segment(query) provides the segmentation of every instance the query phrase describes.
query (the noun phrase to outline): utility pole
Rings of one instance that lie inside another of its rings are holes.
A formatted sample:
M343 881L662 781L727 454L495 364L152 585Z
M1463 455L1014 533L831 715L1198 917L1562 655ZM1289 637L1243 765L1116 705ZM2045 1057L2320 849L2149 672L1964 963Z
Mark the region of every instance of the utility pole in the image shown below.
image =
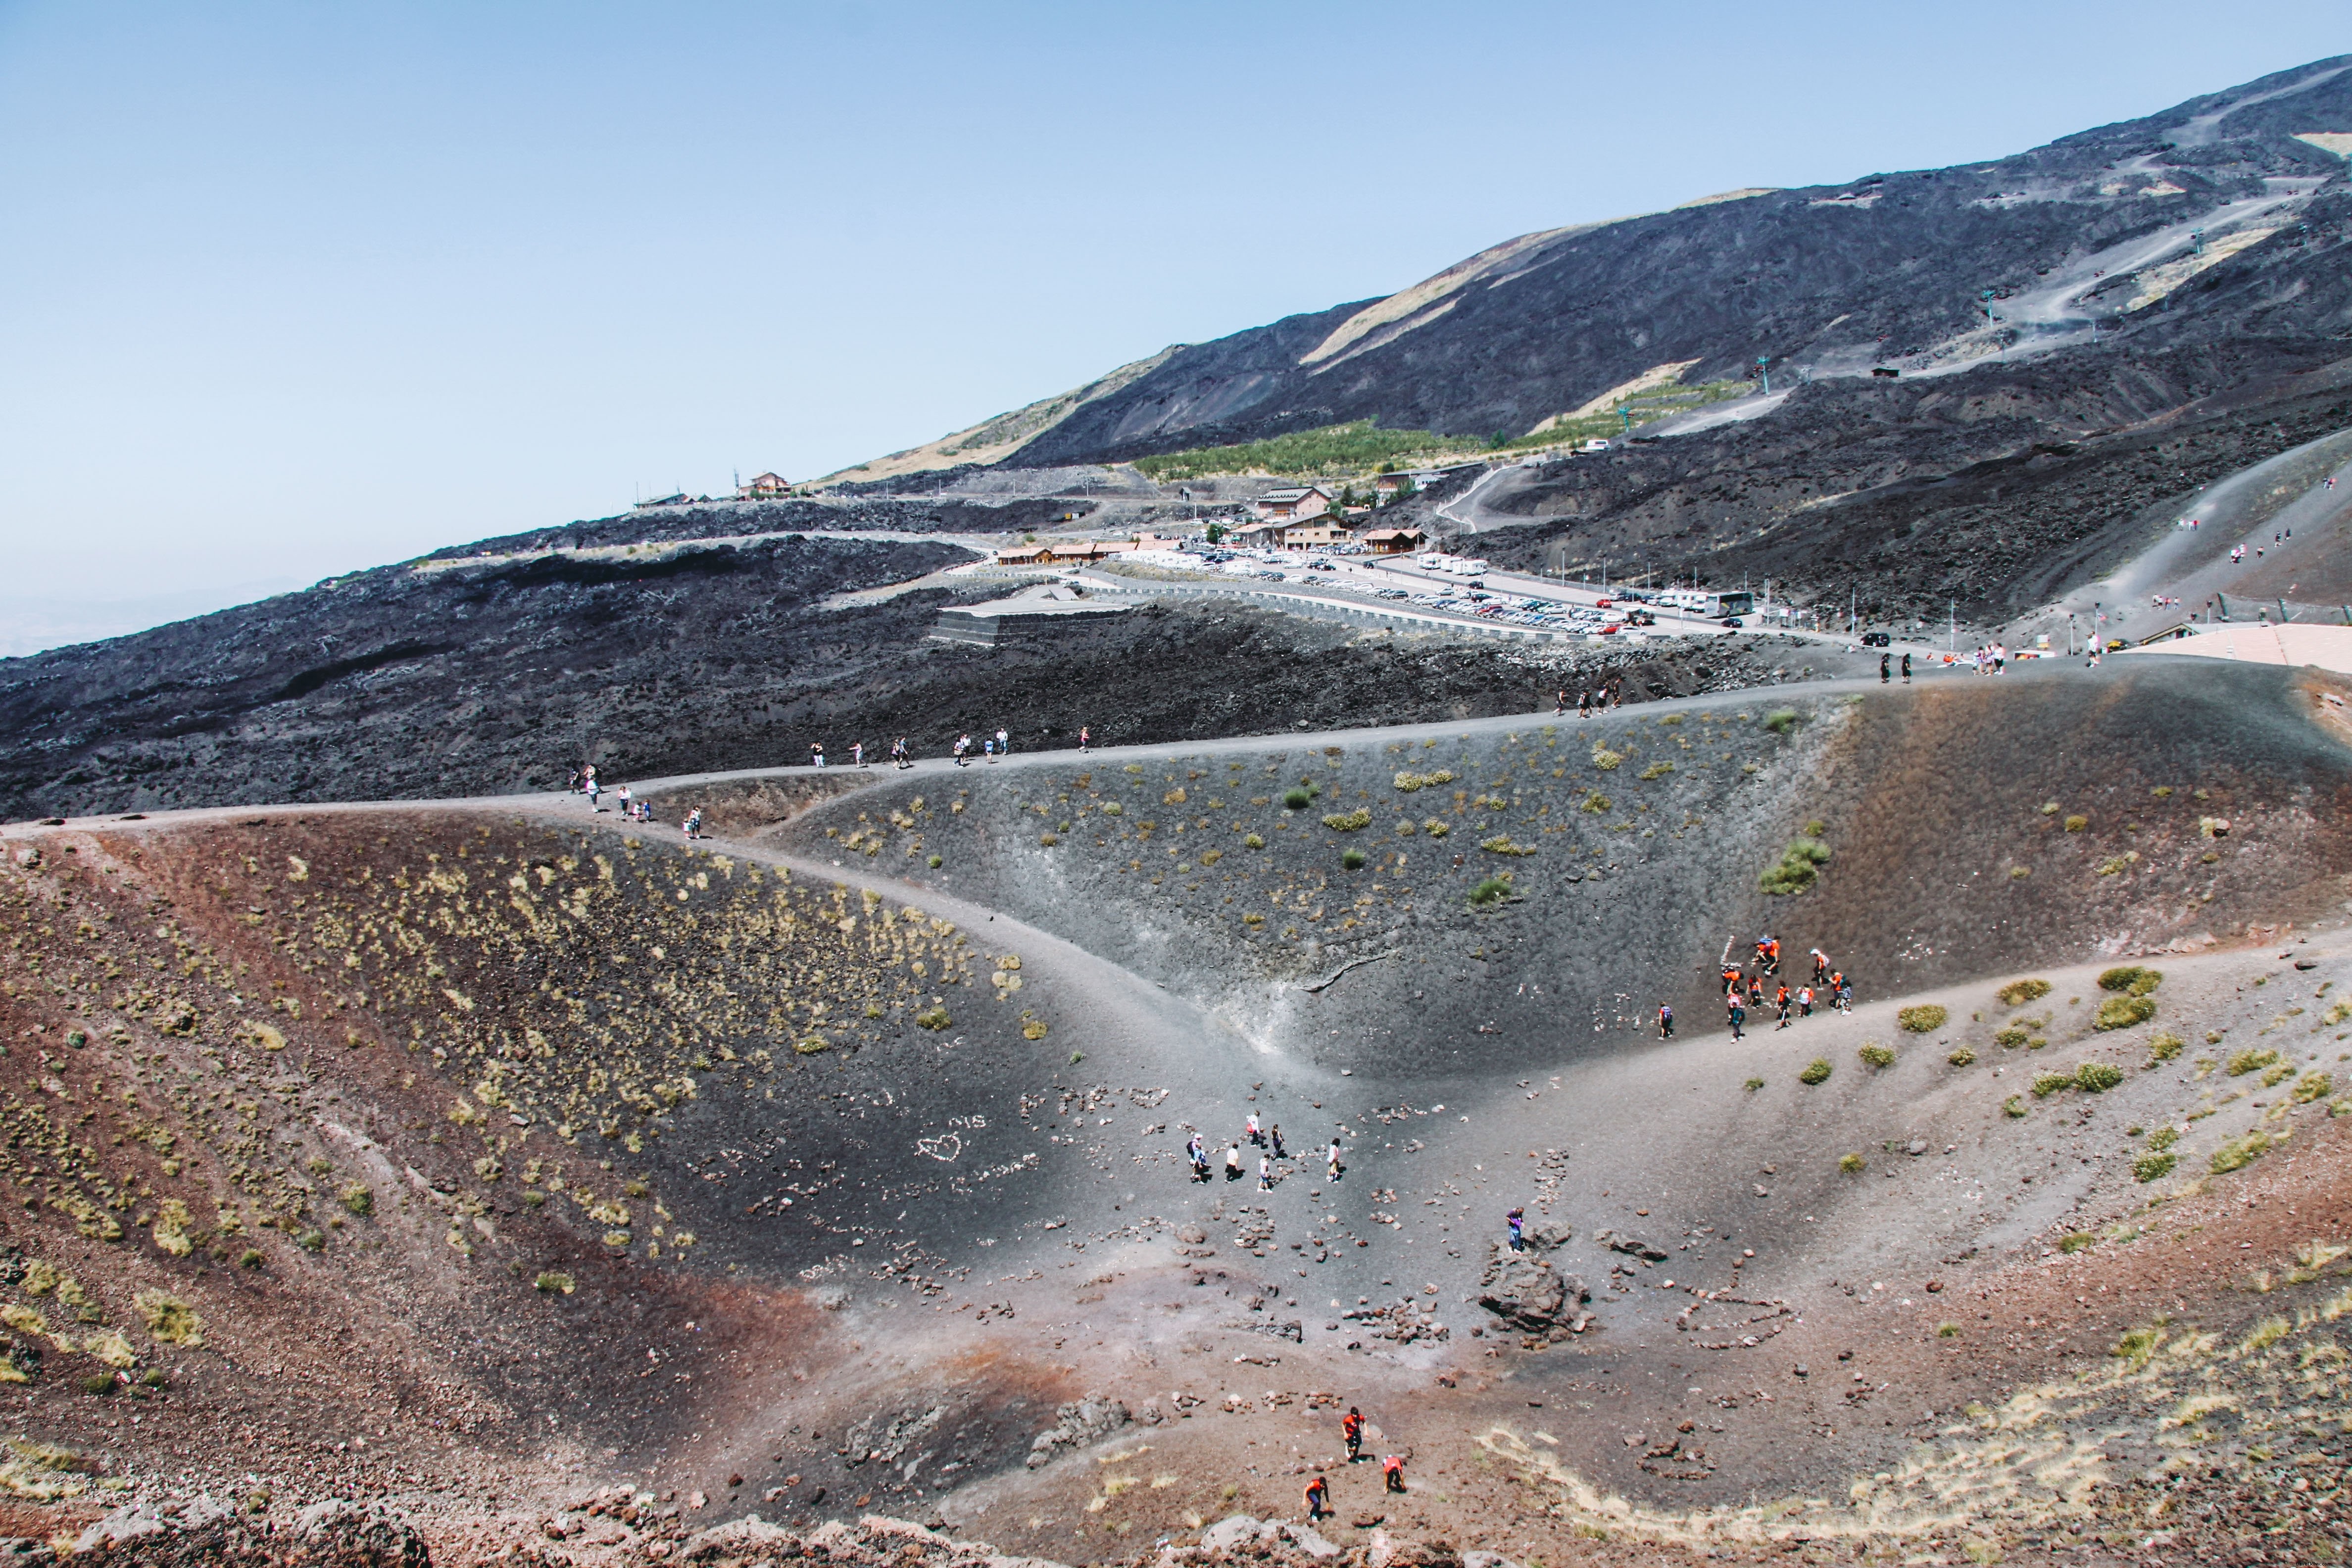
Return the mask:
M1956 600L1948 602L1948 652L1957 654L1956 608Z
M1759 356L1756 363L1762 385L1762 391L1765 395L1769 395L1769 356Z

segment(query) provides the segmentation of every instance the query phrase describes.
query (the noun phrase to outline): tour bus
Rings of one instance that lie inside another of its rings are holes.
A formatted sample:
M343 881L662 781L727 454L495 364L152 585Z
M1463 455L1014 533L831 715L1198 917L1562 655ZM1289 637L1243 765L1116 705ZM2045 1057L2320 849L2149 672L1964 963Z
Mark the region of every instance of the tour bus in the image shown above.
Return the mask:
M1712 619L1748 616L1754 611L1754 594L1745 590L1719 592L1687 589L1673 589L1656 595L1658 603Z

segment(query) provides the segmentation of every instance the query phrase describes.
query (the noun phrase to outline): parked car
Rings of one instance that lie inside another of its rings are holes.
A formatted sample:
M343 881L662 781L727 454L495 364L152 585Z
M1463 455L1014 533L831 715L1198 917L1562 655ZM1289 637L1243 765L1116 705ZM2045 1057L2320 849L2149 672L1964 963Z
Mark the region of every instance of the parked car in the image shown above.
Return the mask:
M1741 616L1725 616L1719 624L1728 629L1738 629L1744 626L1745 623Z
M1891 635L1884 631L1874 631L1864 634L1861 639L1863 647L1887 648L1891 643Z
M1651 626L1655 625L1655 616L1647 610L1634 610L1628 612L1625 624L1637 626Z
M1602 596L1596 600L1596 606L1604 609L1614 607L1615 600L1609 596Z

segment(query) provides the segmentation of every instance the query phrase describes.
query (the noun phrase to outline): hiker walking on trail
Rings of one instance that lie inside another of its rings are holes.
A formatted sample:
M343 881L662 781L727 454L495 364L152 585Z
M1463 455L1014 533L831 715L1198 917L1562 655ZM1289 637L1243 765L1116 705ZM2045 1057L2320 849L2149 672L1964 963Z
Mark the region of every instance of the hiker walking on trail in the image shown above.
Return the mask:
M1324 1477L1318 1475L1311 1479L1305 1489L1305 1500L1310 1522L1318 1521L1329 1514L1328 1486Z
M1340 1141L1335 1136L1329 1143L1327 1153L1328 1179L1335 1183L1341 1178L1343 1171Z
M630 787L625 784L618 787L616 795L621 813L625 820L634 819L634 809Z
M1829 963L1822 951L1817 947L1810 951L1812 963L1811 979L1815 984L1821 984L1828 977L1830 971Z
M1508 1246L1514 1253L1525 1251L1524 1232L1524 1212L1522 1207L1515 1207L1507 1214L1507 1223L1508 1229Z
M1225 1157L1225 1174L1228 1182L1240 1180L1244 1173L1243 1161L1240 1145L1236 1142L1229 1146Z
M1009 755L1009 736L1006 729L1000 727L995 733L995 750L1000 757Z
M910 768L912 764L905 737L901 736L893 744L890 754L892 760L899 769Z
M1252 1146L1261 1146L1265 1142L1259 1116L1255 1111L1250 1111L1245 1120L1245 1136Z
M967 755L971 743L969 734L960 734L951 748L955 766L961 767L968 765Z
M1892 654L1882 652L1879 668L1879 678L1883 685L1890 681Z
M1671 1005L1661 1003L1657 1011L1657 1025L1660 1040L1673 1039L1675 1029L1675 1016Z
M822 742L812 742L810 747L812 767L822 769L824 765L824 747Z
M1389 1493L1402 1494L1407 1490L1403 1476L1404 1458L1400 1455L1391 1454L1384 1457L1381 1462L1384 1480L1384 1490Z
M593 813L601 811L599 801L602 785L592 768L587 773L584 786L584 793Z
M690 841L699 838L703 817L702 809L698 805L690 811L681 825L685 837Z
M1784 1029L1789 1026L1791 1004L1791 992L1784 982L1779 985L1774 1001L1778 1014L1777 1028Z
M854 765L860 768L868 766L865 759L863 742L859 741L853 743L851 750Z
M1592 703L1592 693L1588 689L1580 690L1579 708L1579 719L1590 719Z
M1566 706L1566 695L1565 689L1558 689L1556 697L1555 716L1564 716Z
M1343 1436L1350 1463L1356 1462L1363 1457L1360 1452L1365 1421L1360 1410L1352 1405L1341 1423Z
M1735 992L1728 1002L1727 1016L1732 1036L1735 1041L1744 1038L1743 1028L1747 1010Z
M1196 1131L1189 1138L1186 1150L1187 1158L1192 1167L1195 1182L1205 1183L1210 1180L1210 1163L1203 1142Z
M1259 1164L1258 1191L1270 1193L1274 1187L1274 1178L1270 1155L1261 1153Z
M1286 1161L1289 1157L1284 1144L1279 1125L1276 1123L1271 1126L1269 1132L1272 1154L1275 1159Z
M1090 729L1083 724L1078 733L1078 749L1084 754L1091 749L1091 739Z
M1902 656L1901 666L1901 673L1903 683L1909 684L1912 679L1912 655L1907 651Z
M1811 1014L1814 999L1814 989L1809 984L1800 989L1798 995L1800 1016L1809 1018Z

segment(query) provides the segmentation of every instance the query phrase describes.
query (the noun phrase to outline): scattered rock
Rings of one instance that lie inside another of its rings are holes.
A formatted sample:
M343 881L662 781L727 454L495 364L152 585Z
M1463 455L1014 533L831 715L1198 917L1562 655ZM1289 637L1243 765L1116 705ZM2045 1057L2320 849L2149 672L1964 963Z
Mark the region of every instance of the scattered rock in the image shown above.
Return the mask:
M1026 1460L1027 1468L1035 1468L1047 1465L1064 1452L1097 1441L1130 1423L1134 1419L1127 1405L1097 1394L1088 1394L1079 1401L1065 1404L1057 1409L1055 1425L1038 1436Z
M1667 1251L1642 1239L1620 1234L1605 1227L1595 1232L1593 1239L1609 1249L1653 1262L1665 1261L1669 1256Z
M1235 1514L1219 1521L1203 1531L1199 1542L1203 1549L1213 1551L1230 1551L1246 1543L1255 1542L1262 1522L1251 1516Z

